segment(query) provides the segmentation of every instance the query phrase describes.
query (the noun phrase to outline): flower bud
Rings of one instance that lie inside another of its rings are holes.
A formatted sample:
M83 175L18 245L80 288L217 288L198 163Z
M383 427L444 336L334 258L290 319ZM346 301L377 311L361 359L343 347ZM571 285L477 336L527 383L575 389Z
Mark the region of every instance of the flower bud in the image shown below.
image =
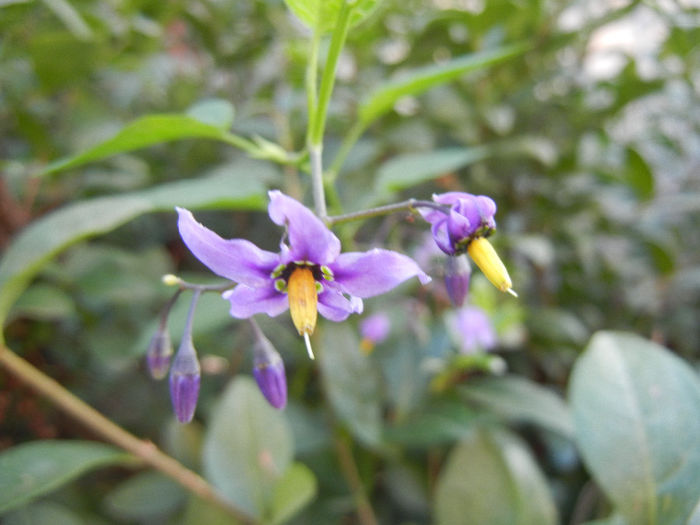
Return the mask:
M157 332L153 335L148 348L146 356L147 363L151 376L157 380L163 379L167 374L173 352L173 348L167 328L164 326L160 326Z
M448 256L445 266L445 273L444 280L448 295L453 305L457 307L462 306L468 294L471 270L468 260L463 254L456 256Z
M170 390L173 409L178 420L182 423L187 423L191 421L194 415L198 398L200 385L200 365L191 338L185 337L181 343L173 363L170 374Z
M256 330L256 336L258 340L255 346L254 365L253 374L262 393L270 405L277 409L281 409L285 407L287 402L287 387L285 369L283 361L280 355L267 338L258 330Z
M512 289L512 282L506 268L493 247L487 239L483 237L479 237L472 240L468 246L468 253L490 282L501 291L509 293L517 297L517 295Z

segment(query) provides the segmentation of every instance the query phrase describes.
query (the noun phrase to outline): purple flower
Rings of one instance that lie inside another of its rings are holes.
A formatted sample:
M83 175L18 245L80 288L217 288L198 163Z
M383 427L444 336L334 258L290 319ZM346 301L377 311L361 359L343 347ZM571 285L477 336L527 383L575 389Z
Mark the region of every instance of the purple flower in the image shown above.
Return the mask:
M431 230L436 243L447 255L455 255L467 252L467 245L475 238L489 236L496 228L494 217L496 210L496 204L492 199L486 196L477 196L462 192L450 192L432 196L434 201L439 204L449 206L449 210L444 212L432 208L422 212L423 218L432 225Z
M378 249L362 252L340 253L340 241L312 212L297 201L277 191L270 191L269 217L278 225L286 226L287 234L280 244L280 253L264 251L245 239L225 240L196 221L188 210L179 208L179 231L185 243L195 256L215 273L239 284L234 289L224 293L223 297L230 302L230 312L233 317L244 319L261 312L273 317L289 309L298 332L307 340L315 327L317 312L331 321L343 321L352 313L361 313L363 308L362 299L385 293L414 275L424 284L431 280L411 258L393 251Z
M178 420L182 423L187 423L191 421L194 415L199 394L200 382L200 367L191 337L185 336L174 359L170 374L170 387L172 406Z
M448 256L445 265L445 271L444 280L446 289L449 297L453 305L458 307L463 305L468 293L471 273L471 268L468 260L465 255L459 255L457 256Z
M466 306L456 311L456 316L452 318L452 327L459 339L461 349L463 353L473 353L488 350L494 348L497 342L496 333L489 317L481 308L474 306Z
M389 334L391 326L390 318L384 313L375 313L362 320L359 327L362 338L360 345L361 349L367 353L371 352L375 345L385 341Z

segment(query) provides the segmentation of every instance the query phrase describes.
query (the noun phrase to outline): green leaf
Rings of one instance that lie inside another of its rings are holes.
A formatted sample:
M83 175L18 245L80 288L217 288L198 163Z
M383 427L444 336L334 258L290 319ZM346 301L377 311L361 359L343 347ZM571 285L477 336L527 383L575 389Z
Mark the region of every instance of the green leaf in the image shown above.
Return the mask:
M530 46L523 44L516 44L495 49L491 49L459 57L444 63L431 65L405 72L400 78L385 83L372 92L360 105L359 114L360 121L366 126L371 122L392 109L397 100L404 96L420 94L431 88L458 78L463 74L485 68L521 54Z
M362 352L356 333L346 324L327 324L324 328L322 336L322 347L319 351L324 383L336 415L346 424L354 435L367 445L374 446L380 444L382 427L380 383L376 368L369 357Z
M700 382L695 372L684 362L662 347L635 335L615 332L597 332L574 367L569 392L577 441L587 468L621 515L630 523L641 525L668 525L696 523L700 520L700 484L697 479L700 468L700 448L697 443L700 432Z
M298 462L291 465L286 471L284 475L277 483L274 488L269 522L274 525L283 523L293 516L313 499L317 492L317 482L313 473L304 465Z
M255 383L247 377L236 377L225 391L218 405L214 410L204 443L203 462L207 479L217 487L222 495L246 512L259 519L272 512L275 488L290 464L293 450L292 435L283 413L274 409L266 402Z
M452 451L438 480L435 497L435 515L437 525L449 525L463 522L468 515L470 525L545 525L557 523L557 513L546 480L526 446L516 437L503 429L489 429L483 428L472 433Z
M334 28L342 5L346 0L284 0L288 7L303 23L311 29L314 29L322 34L332 31ZM350 27L354 26L360 23L368 17L376 8L379 4L381 0L356 0L353 5L350 20Z
M184 500L185 492L181 486L161 473L152 471L147 471L134 476L119 485L106 496L105 505L109 513L119 519L135 521L140 520L146 522L161 518L165 515L173 513Z
M147 212L162 211L172 212L174 206L183 206L191 209L214 208L258 209L264 206L264 186L250 167L260 165L250 160L215 172L209 177L180 181L137 192L76 202L45 216L29 225L11 244L0 263L0 325L4 324L10 307L41 268L55 255L69 246L87 238L108 232Z
M90 148L80 153L51 163L42 170L38 175L46 175L76 167L117 154L131 151L153 145L177 140L197 138L204 138L224 141L228 142L229 134L218 126L203 122L192 116L173 114L162 114L142 117L128 124L113 137Z
M393 158L383 164L379 169L376 181L377 193L382 194L389 192L398 191L436 178L489 157L494 153L495 149L487 146L469 148L452 148L426 152L405 154Z
M72 298L64 291L60 288L50 284L40 283L30 287L20 297L12 311L12 318L19 317L25 317L42 320L57 320L73 316L75 313L75 307Z
M654 196L655 182L654 174L645 159L634 148L627 148L627 161L624 174L625 181L640 199L647 200Z
M553 392L527 379L513 376L478 379L459 389L461 394L470 400L509 420L521 422L533 423L568 438L573 438L573 423L567 407L563 400Z
M3 525L42 525L50 523L52 525L85 525L85 518L73 512L64 506L55 502L47 501L36 501L19 509L4 515L2 521Z
M88 471L105 466L127 463L131 460L131 456L116 448L99 443L83 441L56 441L36 441L16 446L6 450L0 454L0 513L19 507L73 480Z
M186 111L186 115L193 118L198 121L215 127L224 131L229 130L233 123L235 112L234 107L229 101L222 99L205 99L193 105Z

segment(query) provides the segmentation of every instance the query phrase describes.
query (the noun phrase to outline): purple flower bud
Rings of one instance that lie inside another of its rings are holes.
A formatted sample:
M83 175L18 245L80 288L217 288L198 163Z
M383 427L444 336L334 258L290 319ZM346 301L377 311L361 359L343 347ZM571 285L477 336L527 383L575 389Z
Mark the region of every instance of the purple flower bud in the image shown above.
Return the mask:
M448 295L453 305L459 307L463 305L468 294L471 270L469 262L465 255L448 256L445 266L445 273L444 280Z
M374 344L378 344L384 341L389 335L391 324L389 317L383 313L376 313L367 317L360 322L360 331L362 338Z
M170 374L170 390L173 409L178 420L182 423L187 423L192 420L196 407L199 393L200 383L200 367L194 347L190 338L184 338L181 344L173 363Z
M475 306L465 306L458 311L453 323L453 327L460 340L461 349L463 353L473 353L488 350L493 348L497 345L496 333L489 317L482 309Z
M254 365L253 374L262 393L270 405L277 409L281 409L285 407L287 402L287 387L284 363L280 355L269 340L265 337L255 324L256 330L256 335L257 341L254 352Z
M161 326L153 336L149 344L146 357L147 363L151 376L157 380L163 379L167 374L173 352L173 349L169 334L166 327Z

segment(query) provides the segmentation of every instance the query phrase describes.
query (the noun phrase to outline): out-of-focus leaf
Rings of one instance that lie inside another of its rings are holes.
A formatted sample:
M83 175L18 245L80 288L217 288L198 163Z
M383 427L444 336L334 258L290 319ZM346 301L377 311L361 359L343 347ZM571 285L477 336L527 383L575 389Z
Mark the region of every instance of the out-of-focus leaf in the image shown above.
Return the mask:
M382 165L379 169L375 185L378 192L382 195L388 192L397 191L428 181L489 157L495 150L487 146L470 148L453 148L427 152L406 154L393 158Z
M16 446L6 450L0 454L0 513L19 507L51 491L91 470L106 466L126 463L130 461L131 456L116 448L99 443L83 441L59 441L36 441Z
M67 0L43 0L43 2L65 25L70 32L77 38L83 40L87 40L91 38L93 34L91 30L79 13Z
M322 347L319 352L321 369L323 373L323 380L332 405L338 416L360 440L369 445L378 445L381 437L381 398L378 374L372 362L360 349L359 341L355 332L346 324L326 324L322 336Z
M533 423L558 433L567 438L573 438L573 423L567 407L563 400L551 391L527 379L513 376L493 377L474 380L459 390L461 395L472 401L505 418L513 421Z
M360 120L366 125L392 109L397 100L404 96L420 94L433 87L453 80L468 72L479 70L516 56L524 52L529 46L522 44L518 44L484 51L456 58L444 63L432 65L406 72L399 78L383 84L376 89L360 104L359 115Z
M316 494L317 490L317 483L314 474L304 465L300 463L293 463L286 471L283 476L275 485L273 495L269 521L273 525L284 523L312 500Z
M627 157L626 168L624 173L624 177L626 182L640 199L647 200L653 197L654 193L655 183L654 175L645 159L633 148L627 148Z
M107 510L111 515L122 520L133 521L139 520L145 522L160 518L172 513L183 502L185 495L184 489L170 478L158 472L149 471L134 476L122 483L109 493L104 502Z
M6 251L0 265L0 325L4 324L9 308L34 276L52 257L69 246L89 237L110 231L144 213L156 211L171 211L175 205L193 209L216 208L259 209L264 205L264 186L248 169L240 171L234 167L224 172L218 172L209 177L175 182L137 192L76 202L52 213L30 224L14 241Z
M175 114L162 114L158 115L149 115L138 119L128 124L114 136L78 154L58 160L47 165L38 175L46 175L83 165L95 161L120 153L131 151L153 145L177 140L197 138L205 138L228 142L229 134L219 126L203 122L192 116Z
M478 421L479 415L463 403L451 401L443 401L429 404L421 411L411 415L405 420L393 426L385 428L384 437L387 442L399 444L410 447L423 447L461 439L472 430Z
M198 121L215 127L224 131L229 129L233 124L235 112L234 107L229 101L221 99L206 99L195 104L188 109L186 115Z
M37 501L4 515L2 518L3 525L41 525L50 523L52 525L85 525L85 520L80 516L74 513L64 506L55 502L45 501Z
M240 521L233 517L227 512L221 508L207 501L201 499L193 495L190 499L184 513L181 524L184 525L240 525Z
M247 513L258 518L268 516L273 507L274 493L277 483L284 475L292 460L292 435L283 413L274 409L266 402L255 383L250 378L236 377L225 391L218 405L213 412L210 425L205 436L203 460L206 477L219 489L220 493Z
M622 516L630 523L676 525L696 523L700 520L700 449L698 442L700 431L700 382L695 372L685 363L662 347L633 334L610 332L597 332L574 367L569 391L577 442L588 469Z
M346 0L284 0L288 7L301 21L311 29L315 29L321 33L326 33L333 30L335 26L341 6ZM381 0L358 0L353 3L350 18L350 27L358 24L368 17L376 8L379 4Z
M22 294L12 310L11 314L11 318L24 317L43 320L56 320L70 317L75 314L75 307L72 298L64 291L60 288L51 284L39 283L29 288Z
M557 523L557 512L545 478L526 446L516 437L503 429L489 429L483 428L473 432L455 447L448 458L437 484L435 506L436 523L440 525L450 525L464 522L466 515L471 525L545 525Z
M621 516L617 515L612 516L604 519L600 519L592 521L585 522L585 525L628 525L626 521Z

